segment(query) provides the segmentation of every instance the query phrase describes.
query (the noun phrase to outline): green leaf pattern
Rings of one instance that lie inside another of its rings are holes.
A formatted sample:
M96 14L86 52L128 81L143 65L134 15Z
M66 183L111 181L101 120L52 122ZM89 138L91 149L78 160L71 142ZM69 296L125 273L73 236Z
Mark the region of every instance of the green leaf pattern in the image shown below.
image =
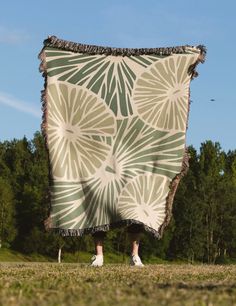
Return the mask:
M154 55L150 56L125 57L115 56L95 55L77 54L71 52L63 53L50 49L46 51L47 57L47 69L49 77L57 76L57 79L61 81L66 81L73 84L84 86L102 98L118 118L126 117L132 115L133 111L131 101L132 88L137 75L143 71L145 67L158 60L160 57Z

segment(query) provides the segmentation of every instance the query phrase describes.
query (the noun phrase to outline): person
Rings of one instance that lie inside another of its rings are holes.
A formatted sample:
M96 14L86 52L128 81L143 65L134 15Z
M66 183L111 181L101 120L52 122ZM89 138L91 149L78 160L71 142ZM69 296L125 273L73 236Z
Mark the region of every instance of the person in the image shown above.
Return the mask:
M141 260L139 256L139 247L141 234L143 230L143 229L142 225L138 224L132 224L127 227L127 232L129 237L130 245L131 243L130 264L132 266L143 267L144 265ZM103 266L104 262L104 258L103 251L104 240L106 236L106 232L102 231L98 231L93 234L92 235L94 240L95 250L95 254L91 259L91 261L90 266L95 267L99 267Z

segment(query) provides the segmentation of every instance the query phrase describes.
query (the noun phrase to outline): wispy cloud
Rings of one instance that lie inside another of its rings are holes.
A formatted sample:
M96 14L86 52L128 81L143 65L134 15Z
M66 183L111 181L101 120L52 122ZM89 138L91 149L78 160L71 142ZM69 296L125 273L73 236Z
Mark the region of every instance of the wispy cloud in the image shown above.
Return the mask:
M17 29L11 29L0 25L0 43L11 44L18 44L24 42L29 39L29 35L23 30Z
M41 118L41 114L40 111L30 105L29 104L17 99L11 95L3 92L0 92L0 104L4 104L19 111L30 114L31 115L38 118Z

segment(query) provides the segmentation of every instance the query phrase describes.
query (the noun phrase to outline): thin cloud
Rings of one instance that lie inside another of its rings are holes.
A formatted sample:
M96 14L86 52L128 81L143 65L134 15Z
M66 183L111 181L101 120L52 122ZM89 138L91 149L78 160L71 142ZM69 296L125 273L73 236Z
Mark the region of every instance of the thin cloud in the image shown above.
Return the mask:
M3 104L15 109L22 112L27 113L35 117L40 118L41 118L41 114L40 111L39 111L30 105L22 101L17 99L11 95L4 93L5 92L0 92L0 104Z
M25 31L16 29L10 29L0 25L0 43L11 44L18 44L24 42L29 39L29 36Z

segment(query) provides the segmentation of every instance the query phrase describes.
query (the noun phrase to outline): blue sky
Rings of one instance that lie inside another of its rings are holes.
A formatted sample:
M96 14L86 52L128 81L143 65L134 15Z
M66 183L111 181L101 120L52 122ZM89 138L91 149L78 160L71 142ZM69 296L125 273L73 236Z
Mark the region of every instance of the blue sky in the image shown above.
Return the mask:
M206 45L208 51L205 64L198 66L199 77L191 81L191 107L187 137L187 145L191 144L198 150L201 143L207 140L218 141L224 150L236 149L235 133L236 129L236 79L235 75L236 67L234 56L236 45L235 33L236 29L236 1L201 1L185 0L171 1L149 0L125 0L114 1L110 0L88 1L73 0L69 1L50 0L32 1L14 1L8 0L0 4L0 65L1 69L0 80L0 141L9 140L25 136L31 139L36 130L40 130L41 112L40 92L43 87L43 79L38 70L39 65L38 54L43 45L43 40L49 35L55 35L60 38L77 42L118 47L160 47L190 44L195 45L202 44Z

